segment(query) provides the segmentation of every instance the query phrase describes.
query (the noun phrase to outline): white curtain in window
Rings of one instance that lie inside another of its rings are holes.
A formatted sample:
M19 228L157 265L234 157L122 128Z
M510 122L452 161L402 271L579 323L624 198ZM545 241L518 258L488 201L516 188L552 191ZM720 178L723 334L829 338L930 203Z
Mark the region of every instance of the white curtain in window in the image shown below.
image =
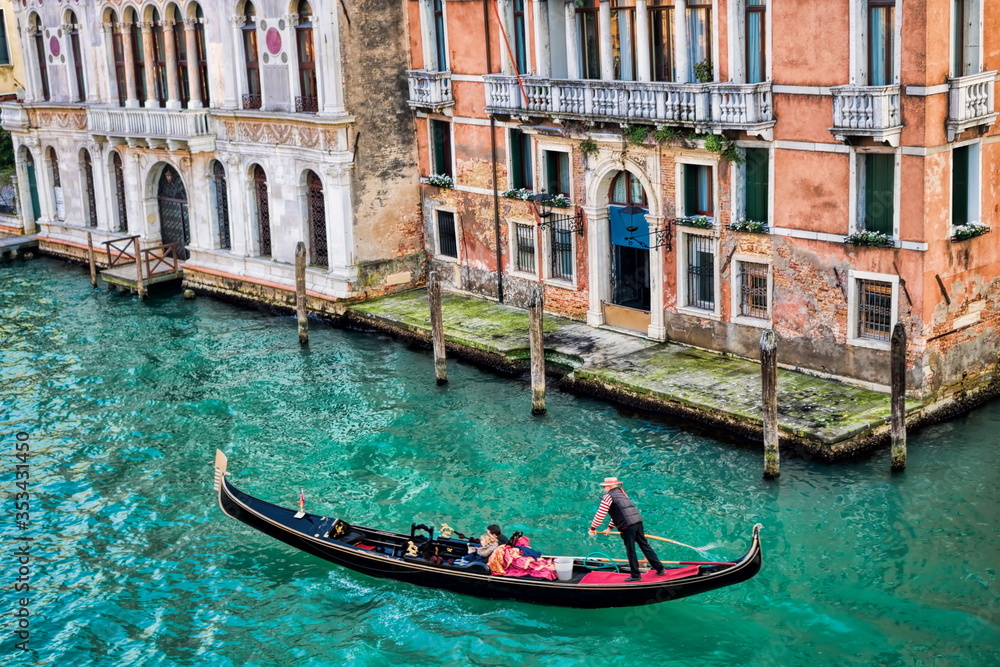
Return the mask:
M748 83L758 83L764 81L764 73L762 69L764 46L762 42L764 14L763 12L748 12L746 17L747 65L746 79ZM763 3L750 0L747 4L756 5Z
M710 23L710 9L706 8L686 9L687 28L688 74L688 81L696 81L694 66L705 60L710 60L710 43L709 39Z
M711 168L706 166L698 167L697 173L698 185L697 191L698 205L698 211L712 211L711 202L709 201L711 190L710 184Z
M870 66L869 85L879 86L891 84L891 73L888 66L890 59L892 21L891 20L891 7L874 7L870 9L871 14L870 21L871 25L870 46Z

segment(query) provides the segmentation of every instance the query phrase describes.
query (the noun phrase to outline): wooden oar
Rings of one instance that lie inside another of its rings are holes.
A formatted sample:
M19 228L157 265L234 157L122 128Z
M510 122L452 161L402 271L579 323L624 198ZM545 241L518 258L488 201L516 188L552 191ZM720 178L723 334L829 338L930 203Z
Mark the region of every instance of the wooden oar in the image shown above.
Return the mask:
M692 565L732 565L735 563L729 562L716 562L694 561L669 561L663 560L661 564ZM625 563L630 562L626 559L597 557L591 556L586 557L570 557L582 561L587 560L608 562L606 561ZM648 564L647 559L639 559L639 564ZM552 558L549 556L543 556L546 558Z
M715 548L711 545L704 547L696 547L679 542L671 539L649 534L645 534L646 538L658 540L670 543L695 550L700 552ZM614 534L620 534L619 531L613 531L608 529L598 533L607 535Z

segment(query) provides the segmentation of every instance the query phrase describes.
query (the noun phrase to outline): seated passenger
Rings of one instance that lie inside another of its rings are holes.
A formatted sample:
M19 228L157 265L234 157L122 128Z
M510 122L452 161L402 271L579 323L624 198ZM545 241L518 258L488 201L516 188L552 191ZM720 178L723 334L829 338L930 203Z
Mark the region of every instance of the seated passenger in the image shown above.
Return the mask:
M495 524L492 524L487 527L487 531L480 539L480 546L477 547L473 542L468 545L469 553L461 559L454 563L459 566L474 562L480 562L484 563L488 562L489 558L498 546L508 544L507 538L503 535L499 526Z

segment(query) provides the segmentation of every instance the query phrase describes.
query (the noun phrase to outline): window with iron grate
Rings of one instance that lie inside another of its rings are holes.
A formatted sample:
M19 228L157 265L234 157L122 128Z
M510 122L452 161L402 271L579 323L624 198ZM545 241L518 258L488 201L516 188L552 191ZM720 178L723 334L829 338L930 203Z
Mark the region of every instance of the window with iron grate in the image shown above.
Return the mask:
M857 338L879 341L889 341L891 333L892 319L892 283L869 280L858 280L858 306L857 321L858 325Z

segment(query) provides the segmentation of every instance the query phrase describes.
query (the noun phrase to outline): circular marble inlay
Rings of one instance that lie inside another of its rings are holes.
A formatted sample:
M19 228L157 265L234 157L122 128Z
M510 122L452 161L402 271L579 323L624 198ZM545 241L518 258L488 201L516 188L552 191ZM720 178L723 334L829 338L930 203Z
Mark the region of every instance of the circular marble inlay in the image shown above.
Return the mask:
M266 52L262 54L262 59L265 64L269 63L270 58L269 54Z
M281 34L277 29L272 27L267 31L265 39L268 50L272 55L276 55L280 52L282 44Z
M57 37L52 36L49 43L50 47L50 53L55 57L59 57L61 49L60 47L60 43Z
M288 61L288 57L287 53L282 53L281 55L281 59L282 63L287 63Z

